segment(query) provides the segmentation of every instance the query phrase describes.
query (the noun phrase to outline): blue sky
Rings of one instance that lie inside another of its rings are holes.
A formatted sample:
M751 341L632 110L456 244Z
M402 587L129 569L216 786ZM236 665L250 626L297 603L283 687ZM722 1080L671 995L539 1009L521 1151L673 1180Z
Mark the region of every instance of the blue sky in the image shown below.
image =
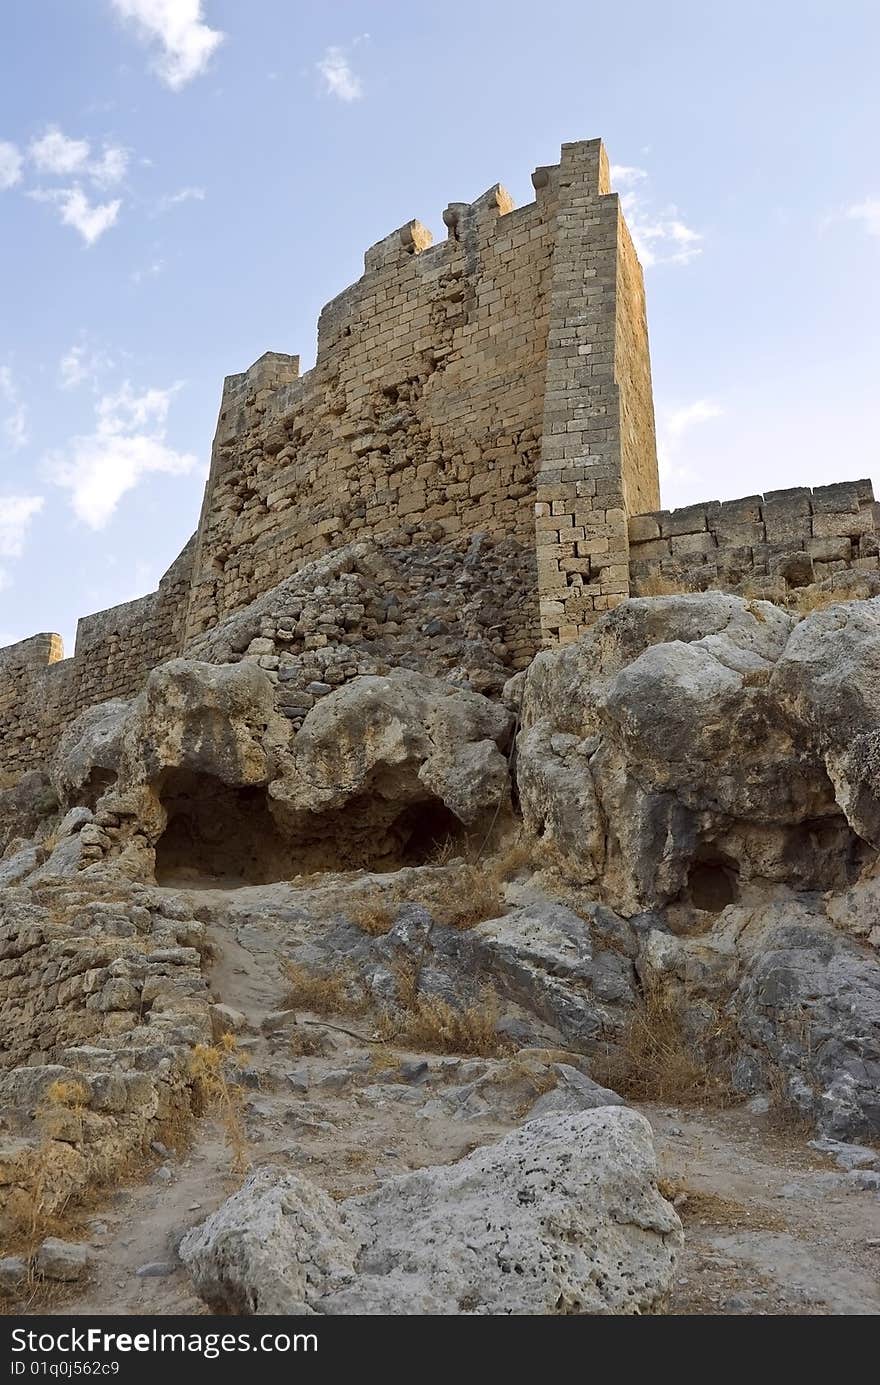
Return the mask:
M0 645L42 630L59 630L70 653L76 617L151 590L196 525L223 375L243 369L267 349L298 352L311 364L319 308L361 272L364 249L413 215L442 235L441 209L501 180L519 204L531 198L531 168L555 160L563 140L604 137L645 263L665 504L672 505L778 487L871 475L880 494L880 165L880 9L874 0L803 0L737 4L490 0L429 5L281 0L4 0L0 22Z

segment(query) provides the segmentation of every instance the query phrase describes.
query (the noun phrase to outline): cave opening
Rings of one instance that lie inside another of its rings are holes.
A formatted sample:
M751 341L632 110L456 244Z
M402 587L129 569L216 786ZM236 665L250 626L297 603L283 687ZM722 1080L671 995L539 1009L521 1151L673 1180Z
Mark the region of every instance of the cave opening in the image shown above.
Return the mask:
M433 799L411 804L398 812L372 795L357 796L338 811L311 815L284 831L273 818L265 787L228 786L214 776L176 769L166 774L160 788L160 801L167 815L166 827L156 845L155 879L161 884L207 881L232 885L267 884L314 872L365 870L385 872L433 863L461 852L467 844L466 829L455 815L439 801Z
M265 787L228 786L213 776L177 769L165 776L159 796L167 815L167 825L156 846L156 877L158 884L203 877L243 884L261 884L283 879L289 872L290 852L269 812Z
M706 852L699 855L692 865L688 875L685 894L688 901L695 909L705 912L718 913L729 905L738 902L740 895L738 865L733 859L721 852Z

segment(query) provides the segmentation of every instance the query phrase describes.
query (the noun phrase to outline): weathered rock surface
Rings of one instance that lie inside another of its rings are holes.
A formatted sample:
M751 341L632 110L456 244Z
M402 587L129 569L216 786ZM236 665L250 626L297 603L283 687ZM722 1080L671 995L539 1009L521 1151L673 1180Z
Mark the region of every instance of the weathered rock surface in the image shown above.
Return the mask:
M205 1221L182 1238L178 1255L189 1270L198 1293L214 1311L248 1314L308 1314L315 1311L314 1303L340 1283L353 1277L358 1245L356 1237L345 1225L337 1204L308 1180L268 1165L251 1173L242 1188Z
M89 1266L89 1250L86 1245L70 1242L57 1238L48 1238L42 1242L35 1258L35 1267L38 1273L48 1279L70 1282L80 1282L87 1277Z
M625 1108L605 1107L576 1115L545 1117L452 1165L424 1168L385 1182L374 1192L335 1204L302 1179L263 1167L212 1217L184 1238L179 1251L206 1303L237 1312L351 1314L628 1314L658 1310L669 1290L682 1232L675 1211L659 1194L650 1128L645 1118Z
M854 603L814 614L801 622L766 603L711 593L630 600L601 619L584 640L537 656L524 679L517 782L526 825L545 841L566 873L594 886L603 900L627 915L679 900L711 913L735 898L741 880L761 878L807 888L838 888L851 882L865 857L873 829L872 727L880 720L880 678L871 674L880 649L880 601Z
M470 825L508 799L509 787L505 748L512 721L506 709L478 694L408 670L393 670L387 677L359 678L326 696L308 713L287 757L283 775L270 786L274 817L296 832L308 815L324 814L348 808L353 830L356 816L363 819L365 830L382 830L408 806L434 801L444 806L460 823ZM360 810L352 815L352 802Z

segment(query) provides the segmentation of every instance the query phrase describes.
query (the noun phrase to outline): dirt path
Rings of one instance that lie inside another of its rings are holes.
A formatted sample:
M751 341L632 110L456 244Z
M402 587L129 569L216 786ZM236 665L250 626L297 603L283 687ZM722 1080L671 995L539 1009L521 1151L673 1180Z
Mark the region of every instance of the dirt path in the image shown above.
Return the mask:
M302 1027L266 1024L266 1016L280 1009L283 993L275 923L232 916L210 923L216 954L210 978L217 999L246 1016L238 1037L240 1126L231 1143L246 1139L248 1162L276 1162L303 1172L336 1196L348 1195L398 1171L450 1161L509 1130L520 1115L499 1061L447 1058L371 1046L329 1029L309 1028L320 1051L302 1056ZM685 1224L687 1243L670 1312L677 1314L877 1314L880 1308L880 1193L857 1188L828 1157L809 1149L806 1135L778 1136L744 1109L718 1113L649 1108L663 1174ZM93 1271L87 1291L58 1312L126 1314L197 1314L205 1311L176 1260L176 1245L184 1231L221 1203L241 1179L231 1169L230 1126L207 1119L198 1126L188 1154L164 1159L146 1184L122 1189L92 1223ZM492 1080L498 1070L499 1094L463 1108L452 1099L475 1080Z

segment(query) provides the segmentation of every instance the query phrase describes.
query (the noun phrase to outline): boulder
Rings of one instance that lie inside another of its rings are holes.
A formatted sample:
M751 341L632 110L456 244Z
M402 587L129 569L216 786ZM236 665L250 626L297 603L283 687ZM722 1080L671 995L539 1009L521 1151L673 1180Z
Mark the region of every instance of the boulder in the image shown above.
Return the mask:
M48 1279L69 1282L82 1282L87 1278L90 1260L90 1252L88 1246L52 1237L43 1241L35 1257L35 1268L39 1274Z
M122 748L122 739L131 704L122 699L111 699L83 711L63 731L50 767L51 780L60 801L66 805L80 804L93 808L97 799L116 780Z
M302 1178L266 1166L250 1176L243 1189L181 1242L180 1253L201 1295L213 1309L245 1313L314 1313L336 1315L458 1315L633 1314L659 1310L670 1290L682 1233L676 1211L660 1196L650 1127L644 1117L624 1107L610 1107L537 1120L452 1165L423 1168L386 1181L373 1192L336 1204Z
M178 1254L191 1276L197 1292L213 1311L245 1315L304 1314L315 1312L315 1302L353 1276L358 1246L354 1234L345 1227L337 1205L321 1189L298 1175L267 1165L252 1172L242 1187L209 1218L182 1238Z

